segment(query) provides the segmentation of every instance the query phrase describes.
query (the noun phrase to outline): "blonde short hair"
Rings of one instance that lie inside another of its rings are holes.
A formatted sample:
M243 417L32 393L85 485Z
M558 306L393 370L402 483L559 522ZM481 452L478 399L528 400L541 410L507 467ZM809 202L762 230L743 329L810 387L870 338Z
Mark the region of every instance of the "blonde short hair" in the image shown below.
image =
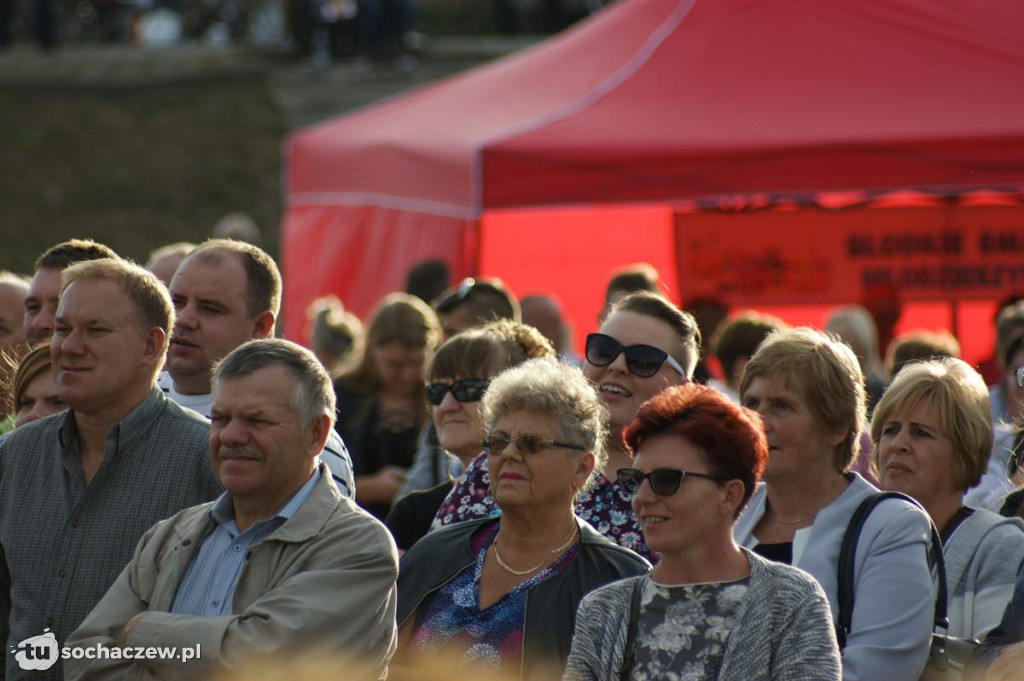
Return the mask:
M160 328L164 333L163 351L166 352L174 322L174 309L167 289L155 275L137 264L118 258L103 258L80 262L70 266L61 272L61 295L74 281L85 280L106 280L116 282L135 305L134 318L141 334L152 328Z
M863 372L853 351L837 337L805 327L781 330L768 336L745 367L740 385L741 403L754 378L782 378L788 387L800 393L817 425L825 432L845 431L844 439L834 450L834 466L838 472L847 473L859 450L859 439L866 417L866 395Z
M930 405L938 419L938 426L942 433L951 440L954 451L955 482L959 489L967 489L978 484L987 467L993 444L992 422L987 388L981 375L964 361L954 358L941 358L932 360L907 364L894 379L875 409L870 426L873 449L872 464L878 466L879 445L884 423L897 413L907 414L923 401Z

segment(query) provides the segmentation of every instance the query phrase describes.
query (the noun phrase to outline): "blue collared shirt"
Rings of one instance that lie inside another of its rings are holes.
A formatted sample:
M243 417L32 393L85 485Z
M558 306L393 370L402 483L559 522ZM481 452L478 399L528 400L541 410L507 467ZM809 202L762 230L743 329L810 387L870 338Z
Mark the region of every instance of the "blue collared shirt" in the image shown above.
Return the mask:
M228 492L221 495L209 512L209 518L217 526L205 539L189 566L179 586L171 611L176 614L212 617L232 614L233 597L249 547L264 539L286 522L304 503L321 477L319 467L305 484L271 517L240 532L235 522L233 502Z

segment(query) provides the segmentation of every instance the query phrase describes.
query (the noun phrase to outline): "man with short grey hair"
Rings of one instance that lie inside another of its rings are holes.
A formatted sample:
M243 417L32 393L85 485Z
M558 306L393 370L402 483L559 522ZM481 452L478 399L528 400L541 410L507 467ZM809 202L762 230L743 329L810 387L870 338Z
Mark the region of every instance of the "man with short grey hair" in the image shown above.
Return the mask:
M200 678L222 668L234 668L257 655L313 649L342 655L368 668L370 677L383 678L396 646L396 607L397 551L386 527L342 495L319 454L333 426L335 400L330 378L312 353L289 341L268 339L246 342L223 359L214 369L210 457L213 470L226 491L216 502L191 508L153 527L139 543L133 560L67 644L73 648L158 646L198 651L194 659L72 659L67 662L69 679Z
M51 347L51 361L58 394L70 409L16 428L0 445L0 619L7 652L6 679L63 678L60 660L44 668L31 659L28 640L49 633L59 645L79 625L131 558L134 544L151 525L183 509L214 498L220 491L207 460L209 429L205 420L171 402L154 384L164 357L174 314L165 288L151 273L118 258L81 261L64 270Z

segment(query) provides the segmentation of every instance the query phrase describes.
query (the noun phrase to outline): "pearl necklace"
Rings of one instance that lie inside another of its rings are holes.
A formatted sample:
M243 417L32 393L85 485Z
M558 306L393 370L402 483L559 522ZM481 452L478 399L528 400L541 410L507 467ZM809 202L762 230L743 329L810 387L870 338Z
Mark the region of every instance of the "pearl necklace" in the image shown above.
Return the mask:
M519 570L512 568L503 561L499 553L497 545L497 536L491 545L497 562L502 568L511 574L518 576L524 576L532 573L544 566L551 559L548 558L532 568L524 570ZM568 540L562 545L552 550L550 555L558 555L567 549L575 540L578 533L578 527L574 527L573 531Z

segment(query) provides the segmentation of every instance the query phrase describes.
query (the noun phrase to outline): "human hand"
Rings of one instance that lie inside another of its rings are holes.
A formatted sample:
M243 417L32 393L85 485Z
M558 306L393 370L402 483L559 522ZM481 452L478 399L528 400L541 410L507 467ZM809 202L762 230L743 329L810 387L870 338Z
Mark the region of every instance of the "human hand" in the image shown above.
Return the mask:
M404 483L405 479L405 469L395 466L384 466L375 474L368 476L363 476L356 480L357 500L361 503L383 503L390 504L392 500Z
M124 626L121 633L115 642L115 646L119 648L124 648L126 642L131 630L135 625L141 616L145 614L146 611L142 611L133 616Z

